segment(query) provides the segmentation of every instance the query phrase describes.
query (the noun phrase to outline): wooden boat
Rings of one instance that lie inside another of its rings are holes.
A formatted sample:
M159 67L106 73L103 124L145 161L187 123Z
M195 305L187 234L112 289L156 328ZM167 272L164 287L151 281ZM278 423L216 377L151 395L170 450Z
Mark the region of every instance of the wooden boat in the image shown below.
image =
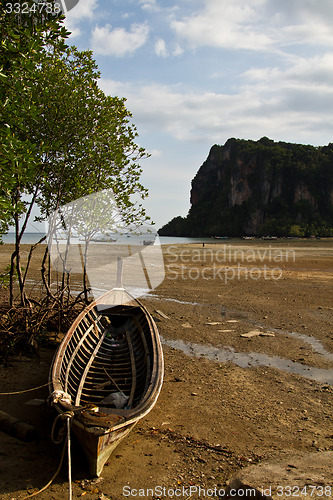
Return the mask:
M145 307L122 288L117 288L105 294L86 308L75 320L62 342L54 358L50 373L50 388L52 404L60 414L69 411L75 412L72 421L72 429L83 449L87 458L91 476L99 476L104 465L114 449L141 418L148 414L155 404L161 389L163 377L163 355L158 331L155 322Z

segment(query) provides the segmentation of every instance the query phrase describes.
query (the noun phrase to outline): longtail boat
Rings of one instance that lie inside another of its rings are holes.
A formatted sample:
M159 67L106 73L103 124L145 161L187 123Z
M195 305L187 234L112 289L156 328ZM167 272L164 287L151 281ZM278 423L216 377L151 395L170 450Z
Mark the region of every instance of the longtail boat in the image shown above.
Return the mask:
M73 415L71 428L84 451L89 465L89 471L92 476L99 476L106 462L117 445L131 430L155 405L162 386L163 376L163 354L156 324L146 308L122 288L114 288L89 305L76 319L65 336L53 360L50 372L50 389L52 404L60 415L69 411Z

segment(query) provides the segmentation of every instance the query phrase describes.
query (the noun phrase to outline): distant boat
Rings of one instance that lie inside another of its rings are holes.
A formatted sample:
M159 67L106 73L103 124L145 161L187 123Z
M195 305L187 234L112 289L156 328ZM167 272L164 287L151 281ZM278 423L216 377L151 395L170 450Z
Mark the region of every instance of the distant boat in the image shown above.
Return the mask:
M75 412L71 427L83 449L88 460L90 475L99 476L104 465L117 445L130 431L154 406L161 390L163 378L163 355L158 330L153 319L145 307L122 288L115 288L98 299L87 307L74 322L63 340L54 358L50 373L50 388L52 404L60 415L70 411ZM60 395L59 400L53 398L56 394Z
M213 236L213 238L218 239L227 239L230 237L226 236Z

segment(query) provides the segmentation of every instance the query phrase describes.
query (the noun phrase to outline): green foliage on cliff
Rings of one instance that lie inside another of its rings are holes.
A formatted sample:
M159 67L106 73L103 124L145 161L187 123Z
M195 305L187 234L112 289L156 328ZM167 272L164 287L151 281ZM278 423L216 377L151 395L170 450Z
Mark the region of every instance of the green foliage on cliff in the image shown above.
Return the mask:
M186 218L176 217L158 232L162 235L187 236L241 236L245 234L257 235L292 236L333 236L333 144L321 147L273 141L265 137L257 141L229 139L224 146L213 145L207 159L200 168L192 182L191 199L191 207Z

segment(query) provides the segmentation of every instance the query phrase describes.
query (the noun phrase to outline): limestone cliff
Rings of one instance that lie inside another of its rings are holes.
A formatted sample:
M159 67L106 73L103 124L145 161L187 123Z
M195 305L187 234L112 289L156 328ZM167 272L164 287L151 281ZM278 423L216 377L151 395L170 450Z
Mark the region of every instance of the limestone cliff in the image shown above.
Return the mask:
M224 146L213 145L207 158L192 181L190 200L191 208L186 218L178 217L171 221L159 231L161 235L203 236L219 235L240 236L245 234L254 235L268 234L281 236L292 235L304 236L312 234L333 235L333 144L318 148L311 146L272 141L265 137L257 141L229 139Z

